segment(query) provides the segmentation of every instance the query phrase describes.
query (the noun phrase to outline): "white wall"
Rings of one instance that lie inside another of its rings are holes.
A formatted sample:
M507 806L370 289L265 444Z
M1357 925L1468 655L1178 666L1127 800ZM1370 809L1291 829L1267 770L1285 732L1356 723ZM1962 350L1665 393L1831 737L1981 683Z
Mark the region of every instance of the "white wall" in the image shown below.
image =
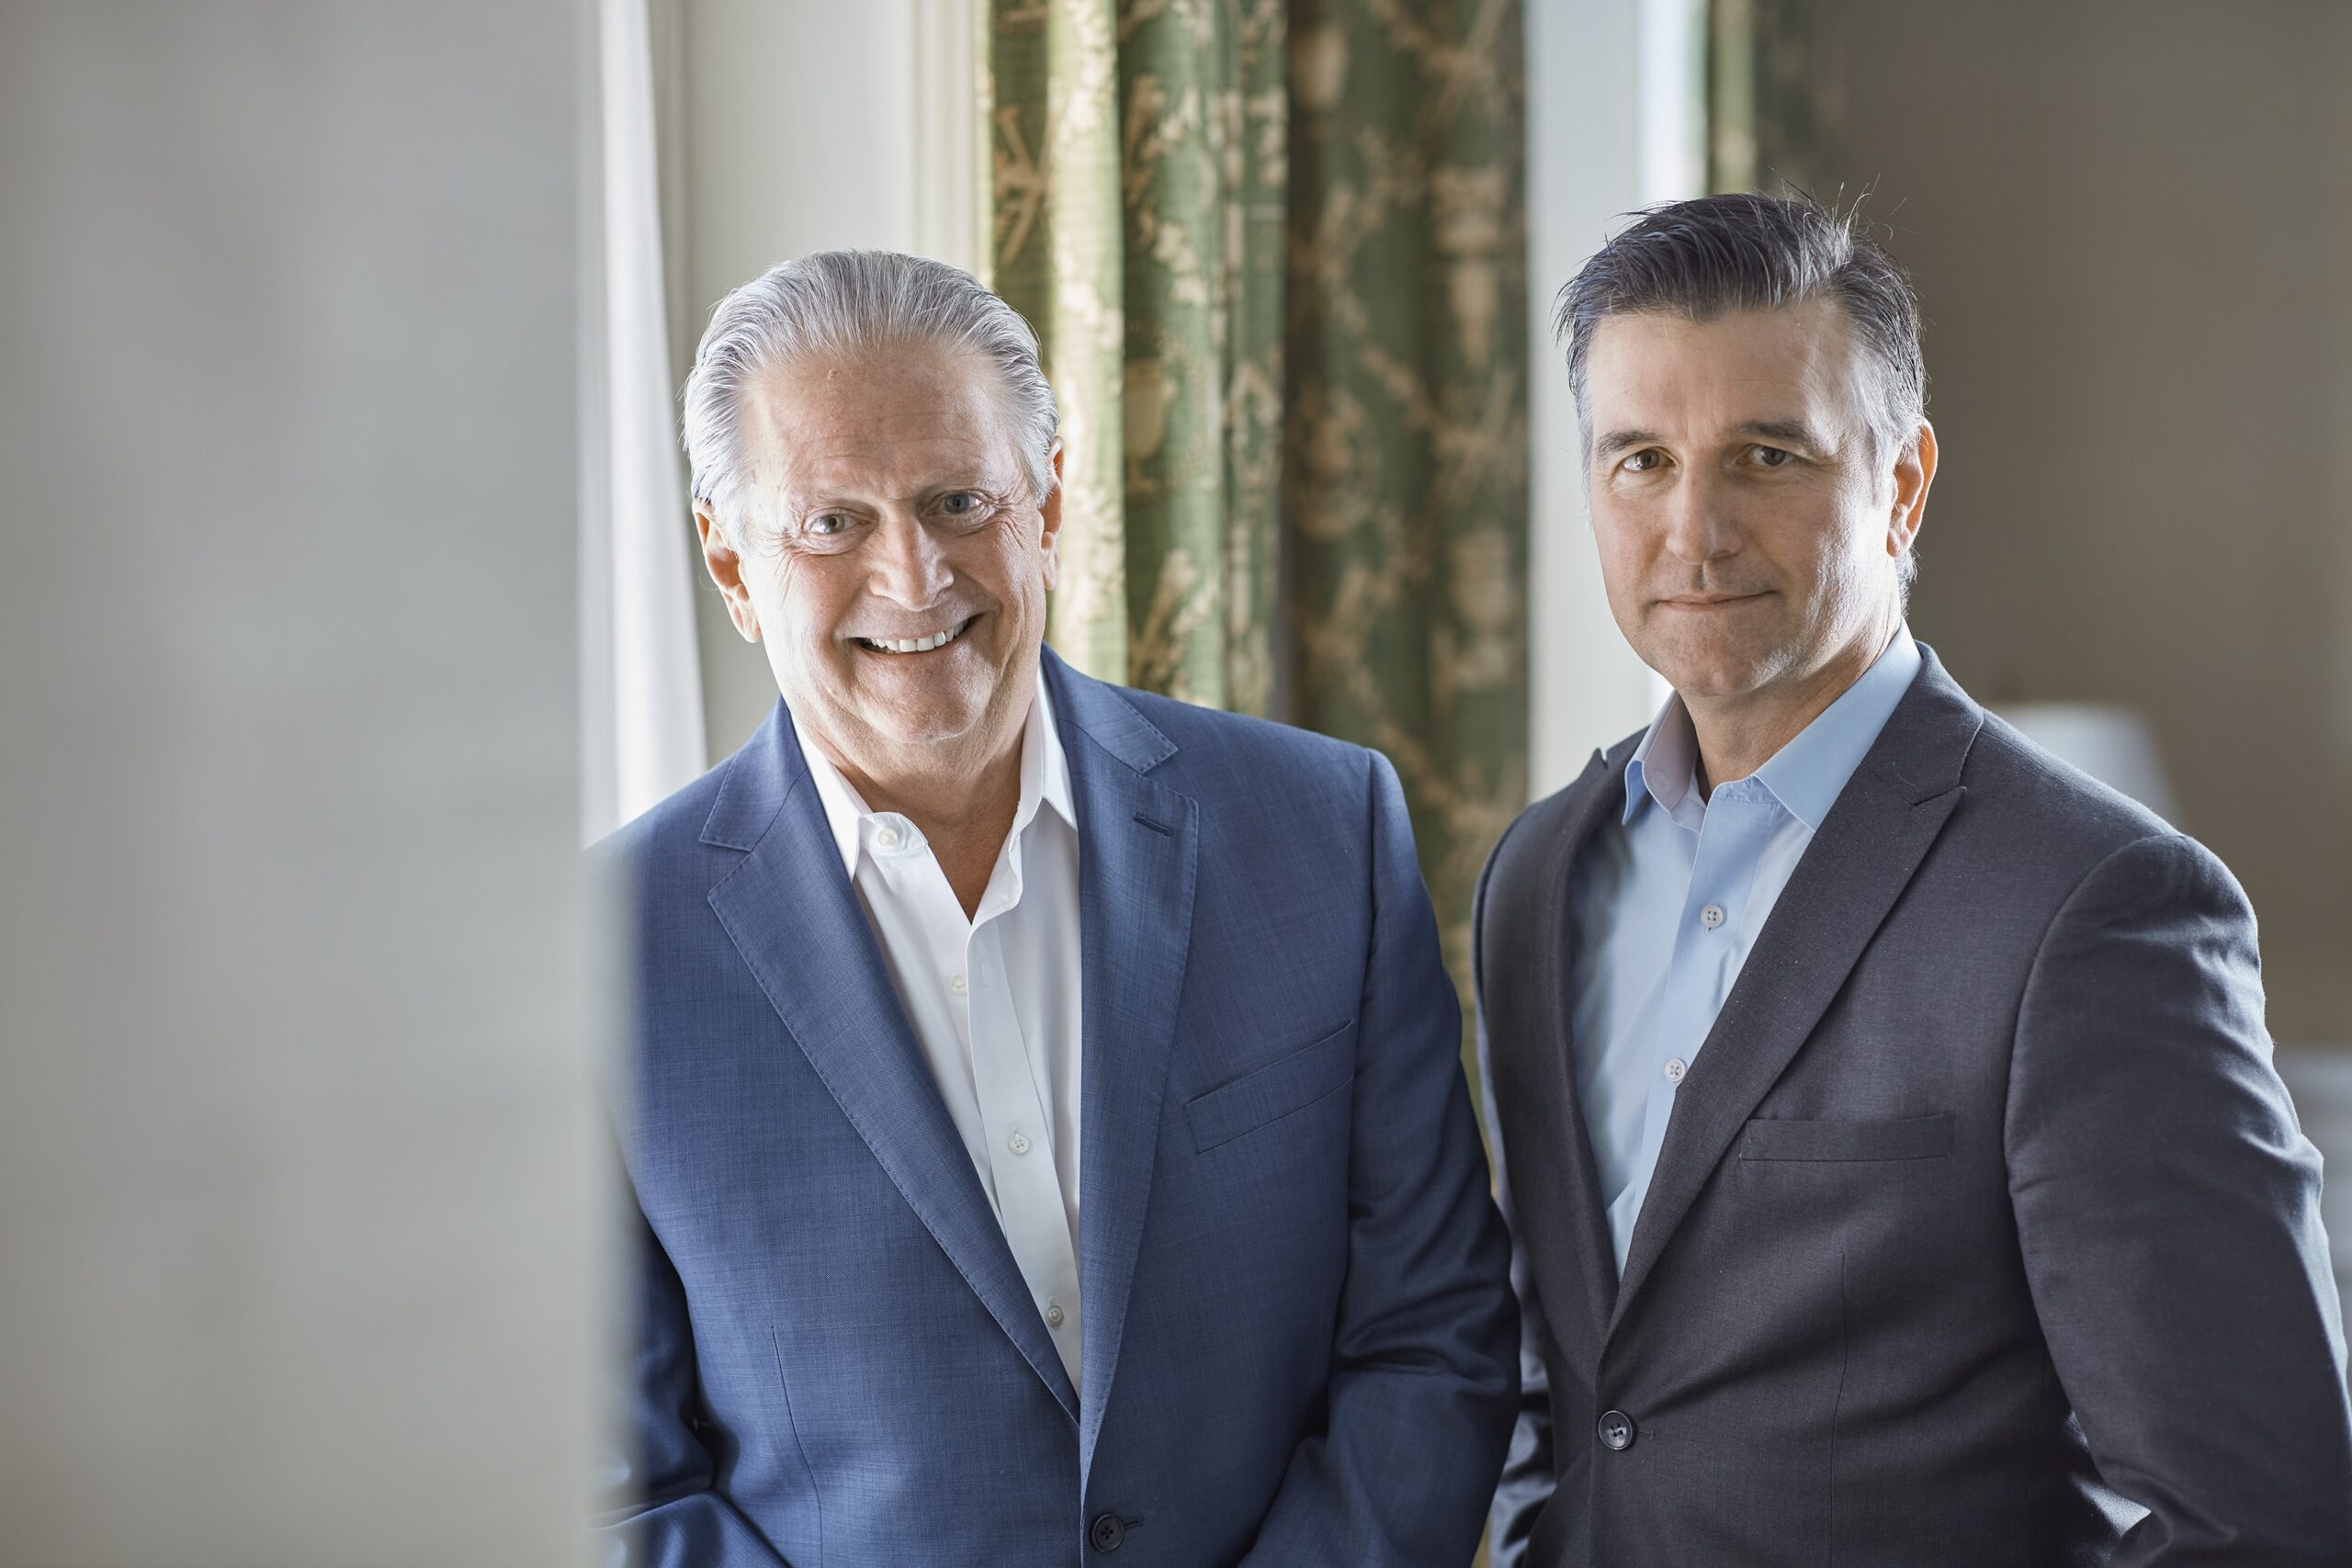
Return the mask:
M601 1021L578 858L573 662L575 136L583 16L573 3L90 6L65 0L0 7L0 1561L48 1568L578 1563L592 1380L592 1072Z
M975 6L962 0L673 0L681 6L679 66L671 80L683 106L683 276L689 321L677 346L682 373L712 306L731 288L787 259L821 248L881 248L932 255L970 268L977 265L978 223L973 61ZM696 583L708 743L715 759L732 752L766 715L776 693L761 650L741 642L706 576Z
M1577 428L1562 352L1553 344L1552 317L1559 289L1633 209L1695 193L1701 172L1693 163L1697 102L1688 96L1697 10L1688 0L1531 0L1527 7L1532 482L1530 552L1531 795L1540 798L1575 779L1590 754L1645 724L1658 699L1652 677L1626 646L1607 609L1589 530Z

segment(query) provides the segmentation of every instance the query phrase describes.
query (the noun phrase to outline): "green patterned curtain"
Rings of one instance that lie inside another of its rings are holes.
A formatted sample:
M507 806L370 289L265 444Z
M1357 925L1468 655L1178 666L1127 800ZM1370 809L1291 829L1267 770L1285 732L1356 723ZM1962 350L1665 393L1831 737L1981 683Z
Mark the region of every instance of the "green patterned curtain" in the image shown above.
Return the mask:
M1521 0L987 0L989 282L1038 327L1066 421L1065 578L1050 614L1055 646L1090 673L1193 700L1283 718L1380 748L1399 768L1457 982L1468 981L1467 906L1479 863L1525 796L1526 325Z
M1526 800L1525 550L1528 506L1522 17L1518 0L1293 0L1291 258L1284 467L1285 628L1295 649L1296 721L1377 747L1395 761L1408 795L1424 869L1446 938L1448 965L1468 998L1470 897L1482 860Z
M1037 326L1064 415L1066 577L1050 612L1055 646L1090 673L1196 701L1263 715L1272 705L1271 606L1278 536L1285 164L1282 0L998 0L989 28L992 286Z
M1846 128L1838 0L1709 0L1707 52L1708 182L1711 192L1799 190L1833 205L1842 198L1833 174Z

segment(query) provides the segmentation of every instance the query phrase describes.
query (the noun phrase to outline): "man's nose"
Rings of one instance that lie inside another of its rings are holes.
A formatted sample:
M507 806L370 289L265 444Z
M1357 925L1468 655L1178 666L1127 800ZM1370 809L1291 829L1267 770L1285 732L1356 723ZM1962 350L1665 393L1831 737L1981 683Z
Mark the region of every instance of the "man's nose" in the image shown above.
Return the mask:
M870 590L878 596L913 611L930 608L944 597L954 579L943 545L917 519L897 515L885 520L876 538L871 555Z
M1734 500L1713 476L1701 471L1688 470L1684 479L1667 499L1666 548L1674 558L1693 563L1708 562L1736 552L1737 533L1730 513Z

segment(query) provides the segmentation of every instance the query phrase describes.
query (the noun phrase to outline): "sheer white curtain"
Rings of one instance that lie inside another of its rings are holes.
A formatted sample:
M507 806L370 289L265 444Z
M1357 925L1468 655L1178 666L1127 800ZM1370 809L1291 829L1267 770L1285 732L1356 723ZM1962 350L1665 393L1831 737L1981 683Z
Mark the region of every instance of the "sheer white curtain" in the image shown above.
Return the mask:
M587 138L582 339L583 425L580 566L583 721L582 832L589 841L602 836L699 774L707 759L694 618L691 527L677 430L664 278L650 0L600 0L591 99L595 123Z

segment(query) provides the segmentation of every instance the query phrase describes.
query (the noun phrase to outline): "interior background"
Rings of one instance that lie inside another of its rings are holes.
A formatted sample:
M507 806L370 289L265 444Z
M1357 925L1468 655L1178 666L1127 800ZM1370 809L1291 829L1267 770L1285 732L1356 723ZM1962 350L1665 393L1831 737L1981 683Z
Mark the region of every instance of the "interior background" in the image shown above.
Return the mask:
M595 1091L616 1030L609 931L579 862L581 350L597 8L585 0L123 4L11 0L0 13L0 1556L47 1565L574 1564L605 1286L596 1246L610 1149ZM1785 24L1837 183L1864 186L1925 295L1944 468L1930 513L1914 623L1983 697L2120 702L2150 718L2188 819L2245 879L2261 915L2280 1063L2335 1172L2352 1172L2352 11L2333 0L1976 0L1965 6L1748 1ZM973 260L972 17L963 0L683 0L655 6L673 371L719 294L781 258L823 245L874 244ZM1544 368L1549 297L1622 212L1704 182L1692 88L1707 8L1686 0L1528 0L1528 355ZM1647 716L1652 687L1605 617L1592 568L1562 377L1529 387L1528 782L1542 792ZM766 670L695 591L710 753L731 750L774 700ZM2330 1225L2352 1269L2352 1212L2339 1174Z

